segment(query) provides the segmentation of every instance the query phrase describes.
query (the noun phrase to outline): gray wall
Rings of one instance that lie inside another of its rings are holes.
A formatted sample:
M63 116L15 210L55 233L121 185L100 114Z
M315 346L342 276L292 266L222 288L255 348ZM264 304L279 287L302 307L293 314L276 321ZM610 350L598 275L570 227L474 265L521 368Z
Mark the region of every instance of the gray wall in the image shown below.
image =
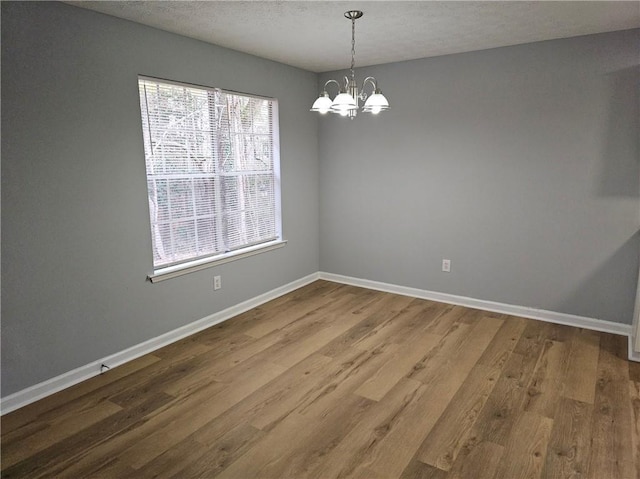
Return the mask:
M319 270L431 290L629 323L633 307L639 247L638 31L598 35L361 69L358 75L375 74L393 106L386 114L348 122L336 117L318 120L307 111L318 90L315 74L63 4L2 1L2 397L191 322ZM279 97L285 248L155 284L144 281L152 266L143 152L136 80L141 74ZM223 290L212 292L212 275L223 275ZM452 273L440 273L441 258L452 259Z
M184 325L319 270L317 119L307 111L318 87L315 74L63 4L2 1L2 396L12 393ZM280 115L283 229L288 245L284 248L156 284L144 280L153 269L137 80L139 74L237 90L278 98ZM212 292L212 275L222 274L223 290Z
M391 104L391 110L377 117L362 117L352 121L334 117L322 118L319 125L321 205L320 263L323 271L423 289L625 323L631 323L637 278L639 246L639 126L638 97L640 30L634 30L545 42L358 69L359 78L374 74ZM451 274L440 272L443 257L452 260ZM339 74L322 74L322 81Z

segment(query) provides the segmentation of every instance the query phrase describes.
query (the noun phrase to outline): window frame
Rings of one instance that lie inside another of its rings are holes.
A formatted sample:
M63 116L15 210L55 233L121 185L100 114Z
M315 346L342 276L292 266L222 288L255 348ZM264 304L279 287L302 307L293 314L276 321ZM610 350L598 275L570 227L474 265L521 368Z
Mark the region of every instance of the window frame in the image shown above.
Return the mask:
M140 112L141 138L143 143L144 158L147 162L147 147L145 137L144 113L140 98L140 82L144 81L157 83L163 85L174 85L180 87L203 90L207 92L219 92L232 95L263 100L271 101L271 144L272 168L268 172L273 175L274 224L276 238L272 240L249 244L233 250L215 253L165 265L156 266L153 259L153 273L147 275L148 280L154 283L240 259L281 248L286 245L287 241L283 239L282 230L280 153L279 114L279 106L277 98L269 97L214 87L165 79L144 75L138 75L138 93ZM148 214L148 227L150 238L153 244L152 219L150 208ZM145 179L148 186L149 176L147 167L145 167ZM229 211L221 209L218 211Z

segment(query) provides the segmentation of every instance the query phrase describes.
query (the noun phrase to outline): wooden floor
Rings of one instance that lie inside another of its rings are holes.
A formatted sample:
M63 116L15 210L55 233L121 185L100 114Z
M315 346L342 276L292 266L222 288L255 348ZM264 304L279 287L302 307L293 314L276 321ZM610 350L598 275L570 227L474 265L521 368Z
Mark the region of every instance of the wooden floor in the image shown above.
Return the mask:
M627 338L319 281L219 325L45 399L2 417L2 477L137 478L158 477L195 478L430 478L556 478L635 479L640 477L640 365L626 361Z

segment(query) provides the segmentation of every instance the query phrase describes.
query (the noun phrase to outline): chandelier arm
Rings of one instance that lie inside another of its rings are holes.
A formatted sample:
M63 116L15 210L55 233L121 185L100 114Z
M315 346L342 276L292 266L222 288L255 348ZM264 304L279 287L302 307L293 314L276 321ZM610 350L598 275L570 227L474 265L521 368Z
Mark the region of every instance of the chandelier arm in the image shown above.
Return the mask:
M372 76L368 76L370 77L365 78L362 85L363 92L367 83L368 82L372 84L374 93L378 88L376 79Z
M340 91L341 87L339 83L335 80L331 79L327 81L326 81L323 88L323 91L326 91L329 84L334 83L338 86L338 90Z
M361 92L360 93L360 98L364 101L366 100L368 96L365 90L365 88L368 82L373 86L373 90L371 94L375 94L378 90L377 83L376 79L372 76L370 76L365 78L362 84Z

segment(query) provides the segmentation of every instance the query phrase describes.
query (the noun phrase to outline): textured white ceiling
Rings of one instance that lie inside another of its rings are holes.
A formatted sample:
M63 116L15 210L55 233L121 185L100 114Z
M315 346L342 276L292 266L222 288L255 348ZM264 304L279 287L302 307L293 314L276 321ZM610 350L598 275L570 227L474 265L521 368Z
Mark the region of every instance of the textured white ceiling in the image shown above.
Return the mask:
M351 1L75 1L66 3L104 13L316 72L322 72L348 68L350 60L351 24L343 15L346 10L357 9L364 11L364 16L356 22L356 67L560 38L640 27L640 1L550 1Z

